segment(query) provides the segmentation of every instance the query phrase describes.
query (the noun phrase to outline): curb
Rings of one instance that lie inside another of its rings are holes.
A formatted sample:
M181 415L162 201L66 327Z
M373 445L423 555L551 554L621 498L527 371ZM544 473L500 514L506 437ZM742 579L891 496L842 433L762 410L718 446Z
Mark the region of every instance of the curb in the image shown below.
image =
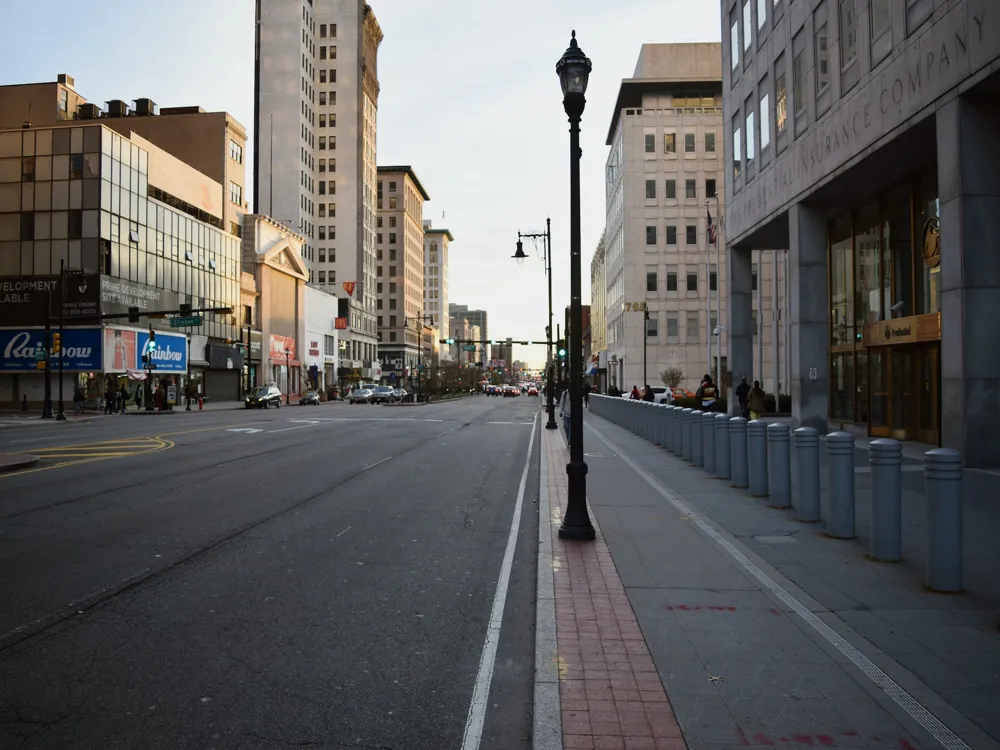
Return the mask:
M561 707L557 664L558 652L557 646L554 590L552 570L552 533L548 492L548 471L544 437L540 442L540 483L538 509L539 517L539 534L537 564L535 646L535 669L533 699L533 721L532 750L563 750Z
M31 467L40 462L40 457L26 454L0 454L0 472L8 472Z

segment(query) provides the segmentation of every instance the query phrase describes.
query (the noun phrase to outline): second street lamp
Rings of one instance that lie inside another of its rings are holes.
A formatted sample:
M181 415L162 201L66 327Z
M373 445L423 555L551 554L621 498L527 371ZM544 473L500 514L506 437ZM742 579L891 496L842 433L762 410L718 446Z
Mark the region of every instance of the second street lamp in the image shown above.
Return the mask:
M546 232L530 233L519 233L514 258L520 266L527 256L524 252L522 238L535 240L542 239L544 244L544 260L546 264L545 272L548 280L548 324L545 329L546 335L547 358L546 377L546 408L547 416L546 429L556 429L554 398L555 381L554 374L554 363L552 353L553 344L551 331L553 314L552 303L551 229L551 218L546 218Z
M584 460L583 445L583 392L582 311L580 184L580 121L586 104L585 93L592 65L579 47L573 30L570 45L556 66L564 97L563 104L570 123L570 238L570 308L571 320L569 333L570 443L570 461L567 466L568 484L566 513L559 531L559 538L587 541L595 539L595 530L589 518L586 493L587 466Z

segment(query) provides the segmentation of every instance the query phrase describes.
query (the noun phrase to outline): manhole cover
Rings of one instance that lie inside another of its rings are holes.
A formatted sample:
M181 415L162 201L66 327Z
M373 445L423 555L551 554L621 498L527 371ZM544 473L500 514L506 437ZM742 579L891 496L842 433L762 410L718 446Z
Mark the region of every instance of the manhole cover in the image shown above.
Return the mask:
M611 453L585 453L585 457L615 457L615 454Z

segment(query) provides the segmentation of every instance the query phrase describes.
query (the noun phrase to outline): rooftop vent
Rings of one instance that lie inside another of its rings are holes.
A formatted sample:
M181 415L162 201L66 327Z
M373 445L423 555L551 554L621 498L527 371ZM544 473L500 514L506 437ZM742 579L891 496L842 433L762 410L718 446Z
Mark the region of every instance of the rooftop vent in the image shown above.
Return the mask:
M159 114L159 109L156 103L152 100L148 98L138 98L133 103L133 116L154 116Z
M127 117L129 113L129 107L123 100L111 100L106 103L106 110L109 117Z
M66 86L71 89L73 89L75 84L75 79L67 74L58 74L57 78L57 82Z
M90 103L80 104L77 111L76 119L81 120L89 120L100 119L102 116L102 110L96 104Z

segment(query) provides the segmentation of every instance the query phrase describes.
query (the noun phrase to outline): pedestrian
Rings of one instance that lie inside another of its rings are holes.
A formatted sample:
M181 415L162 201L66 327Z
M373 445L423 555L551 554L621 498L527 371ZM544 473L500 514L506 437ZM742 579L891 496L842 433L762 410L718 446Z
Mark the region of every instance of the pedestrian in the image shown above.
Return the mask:
M718 391L709 374L705 374L695 396L697 400L700 400L702 411L714 411L715 405L718 395Z
M642 400L641 395L637 386L634 384L629 397L631 400Z
M113 383L110 380L106 385L105 391L104 414L109 415L115 413L118 395Z
M583 384L583 397L586 408L589 408L589 396L592 389L591 385L588 383Z
M644 387L641 398L642 401L651 403L655 402L655 395L650 385L647 382Z
M750 391L750 387L747 381L746 377L742 377L740 385L734 390L740 406L741 414L745 419L749 417L748 399Z
M748 404L751 419L756 420L760 418L765 413L765 391L761 388L759 380L755 380L752 387L749 392L748 399Z
M79 385L76 385L74 391L73 399L76 413L78 415L82 414L84 405L84 395Z

